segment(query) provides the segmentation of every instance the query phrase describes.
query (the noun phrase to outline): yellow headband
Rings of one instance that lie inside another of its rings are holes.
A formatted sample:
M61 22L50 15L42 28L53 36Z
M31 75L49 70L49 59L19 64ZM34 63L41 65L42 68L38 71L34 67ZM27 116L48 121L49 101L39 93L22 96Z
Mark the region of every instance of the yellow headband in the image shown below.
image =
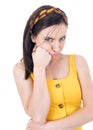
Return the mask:
M35 21L34 19L34 25L41 19L45 17L46 15L47 14L48 14L54 11L58 13L63 14L63 12L58 9L54 8L53 8L46 10L47 9L42 10L39 15L39 17L36 17Z

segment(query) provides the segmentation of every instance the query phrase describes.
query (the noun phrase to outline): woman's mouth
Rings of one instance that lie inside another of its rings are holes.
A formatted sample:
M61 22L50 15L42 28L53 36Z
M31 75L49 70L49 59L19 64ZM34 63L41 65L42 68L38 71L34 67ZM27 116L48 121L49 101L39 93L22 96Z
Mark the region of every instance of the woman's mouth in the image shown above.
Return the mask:
M52 57L54 58L58 57L60 53L56 53L52 54Z

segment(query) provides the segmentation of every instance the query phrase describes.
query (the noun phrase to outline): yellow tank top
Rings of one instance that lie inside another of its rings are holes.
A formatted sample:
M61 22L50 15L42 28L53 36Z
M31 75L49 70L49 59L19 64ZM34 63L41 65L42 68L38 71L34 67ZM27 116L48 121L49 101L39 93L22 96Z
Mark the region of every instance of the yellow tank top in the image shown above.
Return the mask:
M81 92L80 85L78 80L76 67L75 62L75 56L73 55L69 55L69 74L64 78L56 80L51 80L53 79L46 78L47 83L50 96L50 108L47 118L48 122L50 120L55 120L63 118L71 114L81 108ZM76 130L82 130L82 128L80 127L78 128L74 129ZM31 76L34 80L34 77L32 73L31 72Z

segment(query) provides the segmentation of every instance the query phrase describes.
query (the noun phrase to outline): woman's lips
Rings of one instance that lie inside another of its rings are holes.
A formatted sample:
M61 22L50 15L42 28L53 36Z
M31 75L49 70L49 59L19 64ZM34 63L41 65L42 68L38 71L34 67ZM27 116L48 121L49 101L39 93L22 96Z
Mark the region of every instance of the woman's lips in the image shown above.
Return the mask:
M52 54L52 57L56 57L59 56L59 53L56 53Z

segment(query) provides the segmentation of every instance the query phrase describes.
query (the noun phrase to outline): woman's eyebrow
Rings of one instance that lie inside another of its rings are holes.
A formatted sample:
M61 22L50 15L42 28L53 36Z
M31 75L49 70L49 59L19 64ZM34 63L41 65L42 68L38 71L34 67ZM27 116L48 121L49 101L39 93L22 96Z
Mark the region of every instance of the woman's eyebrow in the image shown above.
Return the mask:
M54 40L56 38L49 36L45 36L44 39L47 38L49 38ZM62 35L60 38L66 37L66 35Z
M46 36L46 37L43 38L46 39L54 39L52 40L56 39L50 36Z
M59 37L62 38L67 36L65 35L61 36L63 37Z

